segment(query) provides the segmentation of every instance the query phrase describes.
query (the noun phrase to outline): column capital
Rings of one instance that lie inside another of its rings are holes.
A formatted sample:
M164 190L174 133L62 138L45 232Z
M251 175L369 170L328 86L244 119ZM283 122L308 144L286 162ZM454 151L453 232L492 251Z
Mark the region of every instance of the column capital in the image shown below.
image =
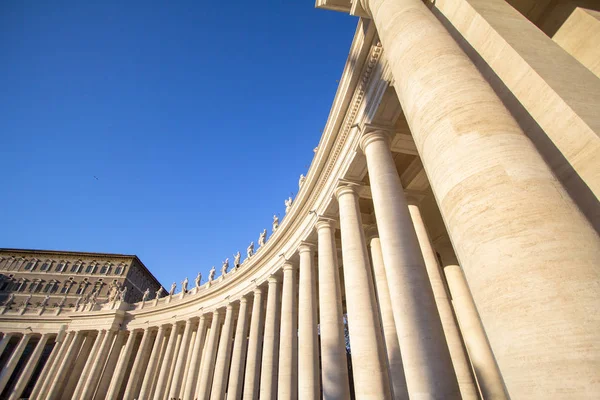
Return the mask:
M295 268L295 264L290 261L287 261L287 259L284 263L282 268L284 272L285 271L292 270L292 272Z
M269 285L274 285L278 283L279 282L279 278L276 275L272 274L272 276L271 274L267 280Z
M245 296L247 295L245 295L241 297L239 301L240 301L240 304L246 304L248 301L247 297Z
M334 192L335 195L338 200L342 195L351 194L355 196L357 198L358 194L357 190L358 184L348 183L344 182L340 182L340 183Z
M217 309L213 311L213 316L214 316L218 317L220 314L221 313L219 309Z
M365 238L369 241L374 238L379 238L379 234L376 223L375 224L369 225L365 226Z
M333 229L332 230L336 228L336 220L331 218L323 217L319 217L319 218L315 224L315 227L317 231L318 231L325 228Z
M263 293L263 289L262 288L257 286L253 291L254 295L256 296L257 294L260 295Z
M313 243L302 241L299 246L298 249L299 254L306 253L304 252L309 252L309 253L314 251L316 246Z
M226 306L226 311L228 311L228 312L233 310L233 305L234 304L230 303Z
M371 125L365 125L362 130L362 136L359 141L359 146L364 153L367 147L371 144L375 142L382 141L390 148L392 132L391 130L384 128L378 127Z

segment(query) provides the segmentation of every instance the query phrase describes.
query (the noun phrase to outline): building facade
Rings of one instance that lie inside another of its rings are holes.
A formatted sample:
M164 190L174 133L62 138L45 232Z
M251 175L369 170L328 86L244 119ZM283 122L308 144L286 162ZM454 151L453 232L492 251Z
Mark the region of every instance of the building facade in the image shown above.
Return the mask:
M431 4L415 0L317 0L317 7L361 16L326 126L309 170L280 224L261 247L235 268L204 284L158 299L131 303L116 301L81 311L66 306L60 313L5 311L0 317L0 397L12 399L316 399L594 399L600 394L600 255L598 195L600 191L600 78L593 72L598 41L588 52L575 45L584 19L586 32L599 25L586 17L597 14L572 2L477 0L437 0Z

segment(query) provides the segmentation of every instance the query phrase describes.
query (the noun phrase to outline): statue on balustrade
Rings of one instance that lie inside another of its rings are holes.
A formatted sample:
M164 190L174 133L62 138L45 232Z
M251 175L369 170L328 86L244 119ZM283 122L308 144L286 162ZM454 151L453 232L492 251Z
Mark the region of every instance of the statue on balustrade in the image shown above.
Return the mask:
M162 297L164 293L164 288L161 286L156 292L156 297L154 298L158 299Z
M265 228L260 234L258 241L259 247L261 247L265 244L266 240L267 231Z
M171 286L171 288L169 292L170 297L171 296L175 293L176 287L176 282L173 282Z
M200 272L197 275L196 279L195 277L195 287L198 288L199 288L201 284L202 275Z
M285 209L286 215L290 210L292 205L293 199L292 201L292 197L290 197L284 201L285 207L286 205L286 211Z
M214 266L213 265L210 271L209 270L209 274L208 281L209 283L213 281L216 273L216 270Z
M240 268L239 267L241 263L240 261L241 259L241 255L239 251L234 255L234 260L233 265L234 263L234 269Z
M142 298L142 302L144 302L148 300L150 292L150 290L148 287L144 292Z
M226 275L229 267L229 258L226 258L222 265L221 273L223 276Z
M127 286L124 286L122 290L119 293L119 300L122 302L126 302L125 297L128 289ZM95 301L95 295L94 297L94 303Z
M249 258L253 256L254 252L254 244L255 243L251 242L247 249L247 258Z
M275 232L279 226L279 219L277 215L273 215L273 221L272 228L272 232Z
M301 188L304 183L306 179L306 177L302 174L301 173L299 180L299 188Z
M183 293L187 293L187 289L188 283L189 282L187 276L182 283L182 291Z

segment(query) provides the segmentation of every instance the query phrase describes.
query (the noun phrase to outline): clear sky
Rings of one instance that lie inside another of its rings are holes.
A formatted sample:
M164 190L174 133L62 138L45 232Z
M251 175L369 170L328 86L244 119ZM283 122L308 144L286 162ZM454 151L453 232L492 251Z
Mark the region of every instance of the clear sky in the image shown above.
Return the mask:
M203 273L240 250L243 255L250 241L256 242L263 227L270 231L273 213L284 214L284 199L298 190L298 175L306 172L323 129L350 46L357 20L345 14L315 9L313 1L288 0L176 1L41 1L7 0L0 3L0 247L124 253L137 255L164 285Z

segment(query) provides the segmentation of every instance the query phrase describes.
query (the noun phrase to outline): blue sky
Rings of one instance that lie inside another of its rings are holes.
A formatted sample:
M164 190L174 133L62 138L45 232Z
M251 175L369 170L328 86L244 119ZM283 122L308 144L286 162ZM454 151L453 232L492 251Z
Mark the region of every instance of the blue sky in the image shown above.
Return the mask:
M348 15L315 9L312 1L51 1L10 1L0 3L0 208L1 212L0 247L28 248L137 254L164 286L207 271L257 239L262 228L270 228L273 213L284 214L284 198L297 191L298 175L306 173L323 128L342 72L357 21Z

